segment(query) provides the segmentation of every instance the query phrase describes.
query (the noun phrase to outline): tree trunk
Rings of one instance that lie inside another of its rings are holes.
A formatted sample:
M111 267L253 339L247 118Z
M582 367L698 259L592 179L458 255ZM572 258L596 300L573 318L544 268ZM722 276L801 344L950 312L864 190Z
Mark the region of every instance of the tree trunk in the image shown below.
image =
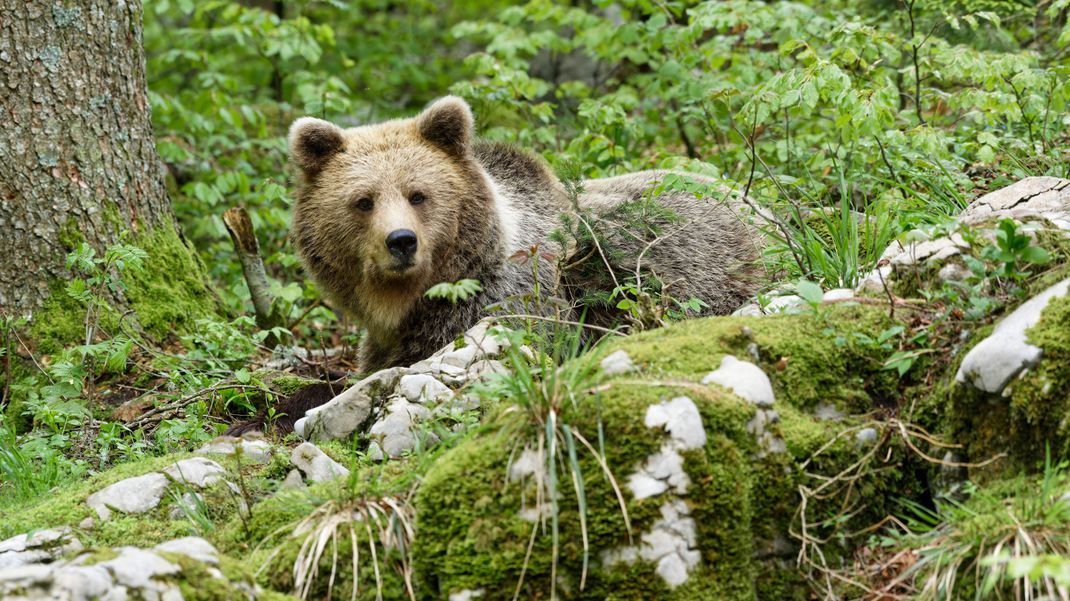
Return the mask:
M24 315L40 307L57 280L66 278L65 255L82 240L101 250L126 230L137 236L174 223L163 180L163 170L154 145L146 87L141 0L82 0L78 1L0 0L0 306L9 314Z

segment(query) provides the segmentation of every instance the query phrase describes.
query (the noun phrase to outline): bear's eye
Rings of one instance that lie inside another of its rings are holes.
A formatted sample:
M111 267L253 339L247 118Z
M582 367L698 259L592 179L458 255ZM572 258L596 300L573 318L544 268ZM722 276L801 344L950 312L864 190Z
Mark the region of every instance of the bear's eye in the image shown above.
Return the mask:
M374 204L371 198L366 197L362 197L351 204L358 209L365 212L372 210Z
M419 192L415 192L410 195L409 199L410 205L418 205L423 203L426 199L425 195Z

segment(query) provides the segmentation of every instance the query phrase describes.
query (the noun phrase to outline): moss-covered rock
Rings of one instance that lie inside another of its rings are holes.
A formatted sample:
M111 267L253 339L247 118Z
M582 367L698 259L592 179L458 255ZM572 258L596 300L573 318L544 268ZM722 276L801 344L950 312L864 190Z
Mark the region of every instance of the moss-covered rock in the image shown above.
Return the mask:
M594 455L578 444L577 459L583 478L589 570L583 578L583 535L577 494L565 468L572 459L559 460L559 534L557 590L566 599L803 599L802 577L786 558L794 553L788 532L796 519L801 485L816 487L809 473L834 476L863 461L872 469L851 472L841 497L810 499L810 535L825 536L836 526L872 524L889 511L892 494L915 494L921 486L910 471L900 469L901 451L888 446L877 460L872 450L886 438L861 445L853 434L861 427L861 420L821 421L807 411L821 400L863 412L878 406L892 386L886 381L881 350L853 341L852 331L874 331L889 325L884 312L863 307L834 308L821 315L786 315L763 318L718 318L691 321L614 342L611 347L626 351L640 370L602 383L576 407L563 406L560 421L592 441L603 440L605 462L622 488L632 528L630 538L614 491ZM510 467L525 448L534 448L542 429L528 412L506 410L487 432L450 451L430 469L416 495L417 531L414 554L418 582L432 599L479 588L490 598L510 598L519 585L521 598L549 597L554 553L549 519L533 524L530 510L538 490L533 482L510 479ZM678 496L635 497L627 485L636 469L662 450L667 434L644 423L648 407L685 396L698 408L707 439L702 448L682 453L690 487ZM614 562L613 552L647 544L672 497L682 501L695 525L695 547L702 559L675 588L660 574L657 561ZM697 383L729 354L758 360L773 381L780 420L767 426L787 450L764 449L752 432L755 407L721 388ZM851 506L851 518L837 518L845 502ZM846 539L836 554L859 542ZM773 572L776 578L756 578Z
M1070 450L1070 428L1067 418L1070 413L1070 295L1051 299L1041 313L1039 321L1026 331L1026 342L1042 350L1041 358L1035 366L1026 368L1000 391L994 393L981 390L967 382L955 382L936 389L933 395L942 408L943 425L953 438L965 444L965 455L975 463L1006 455L1005 459L986 465L984 470L974 470L974 476L991 477L1009 469L1012 473L1019 469L1036 470L1042 465L1048 452L1064 458ZM973 336L972 343L977 344L991 334L992 328L985 328Z

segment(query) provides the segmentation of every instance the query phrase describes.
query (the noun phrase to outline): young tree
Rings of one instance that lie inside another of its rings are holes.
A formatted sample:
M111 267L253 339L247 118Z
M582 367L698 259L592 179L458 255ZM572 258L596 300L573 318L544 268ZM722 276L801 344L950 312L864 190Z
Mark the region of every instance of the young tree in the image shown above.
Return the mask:
M162 166L154 145L146 83L141 0L83 0L76 2L33 0L0 0L0 215L0 307L19 316L39 308L65 273L65 255L82 240L100 249L117 240L123 230L142 237L163 227L173 232L174 219L165 189Z

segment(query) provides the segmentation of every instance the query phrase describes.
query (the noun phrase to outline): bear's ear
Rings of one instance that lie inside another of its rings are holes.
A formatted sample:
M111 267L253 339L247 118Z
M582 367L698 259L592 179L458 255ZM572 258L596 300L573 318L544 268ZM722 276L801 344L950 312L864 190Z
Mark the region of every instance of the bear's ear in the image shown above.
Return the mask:
M474 129L474 119L469 105L458 96L446 96L434 102L417 117L417 126L421 136L436 146L456 156L463 156L468 152Z
M319 172L329 158L344 149L345 142L342 129L335 125L320 119L309 117L303 117L296 120L291 126L288 137L291 161L306 173L314 173Z

